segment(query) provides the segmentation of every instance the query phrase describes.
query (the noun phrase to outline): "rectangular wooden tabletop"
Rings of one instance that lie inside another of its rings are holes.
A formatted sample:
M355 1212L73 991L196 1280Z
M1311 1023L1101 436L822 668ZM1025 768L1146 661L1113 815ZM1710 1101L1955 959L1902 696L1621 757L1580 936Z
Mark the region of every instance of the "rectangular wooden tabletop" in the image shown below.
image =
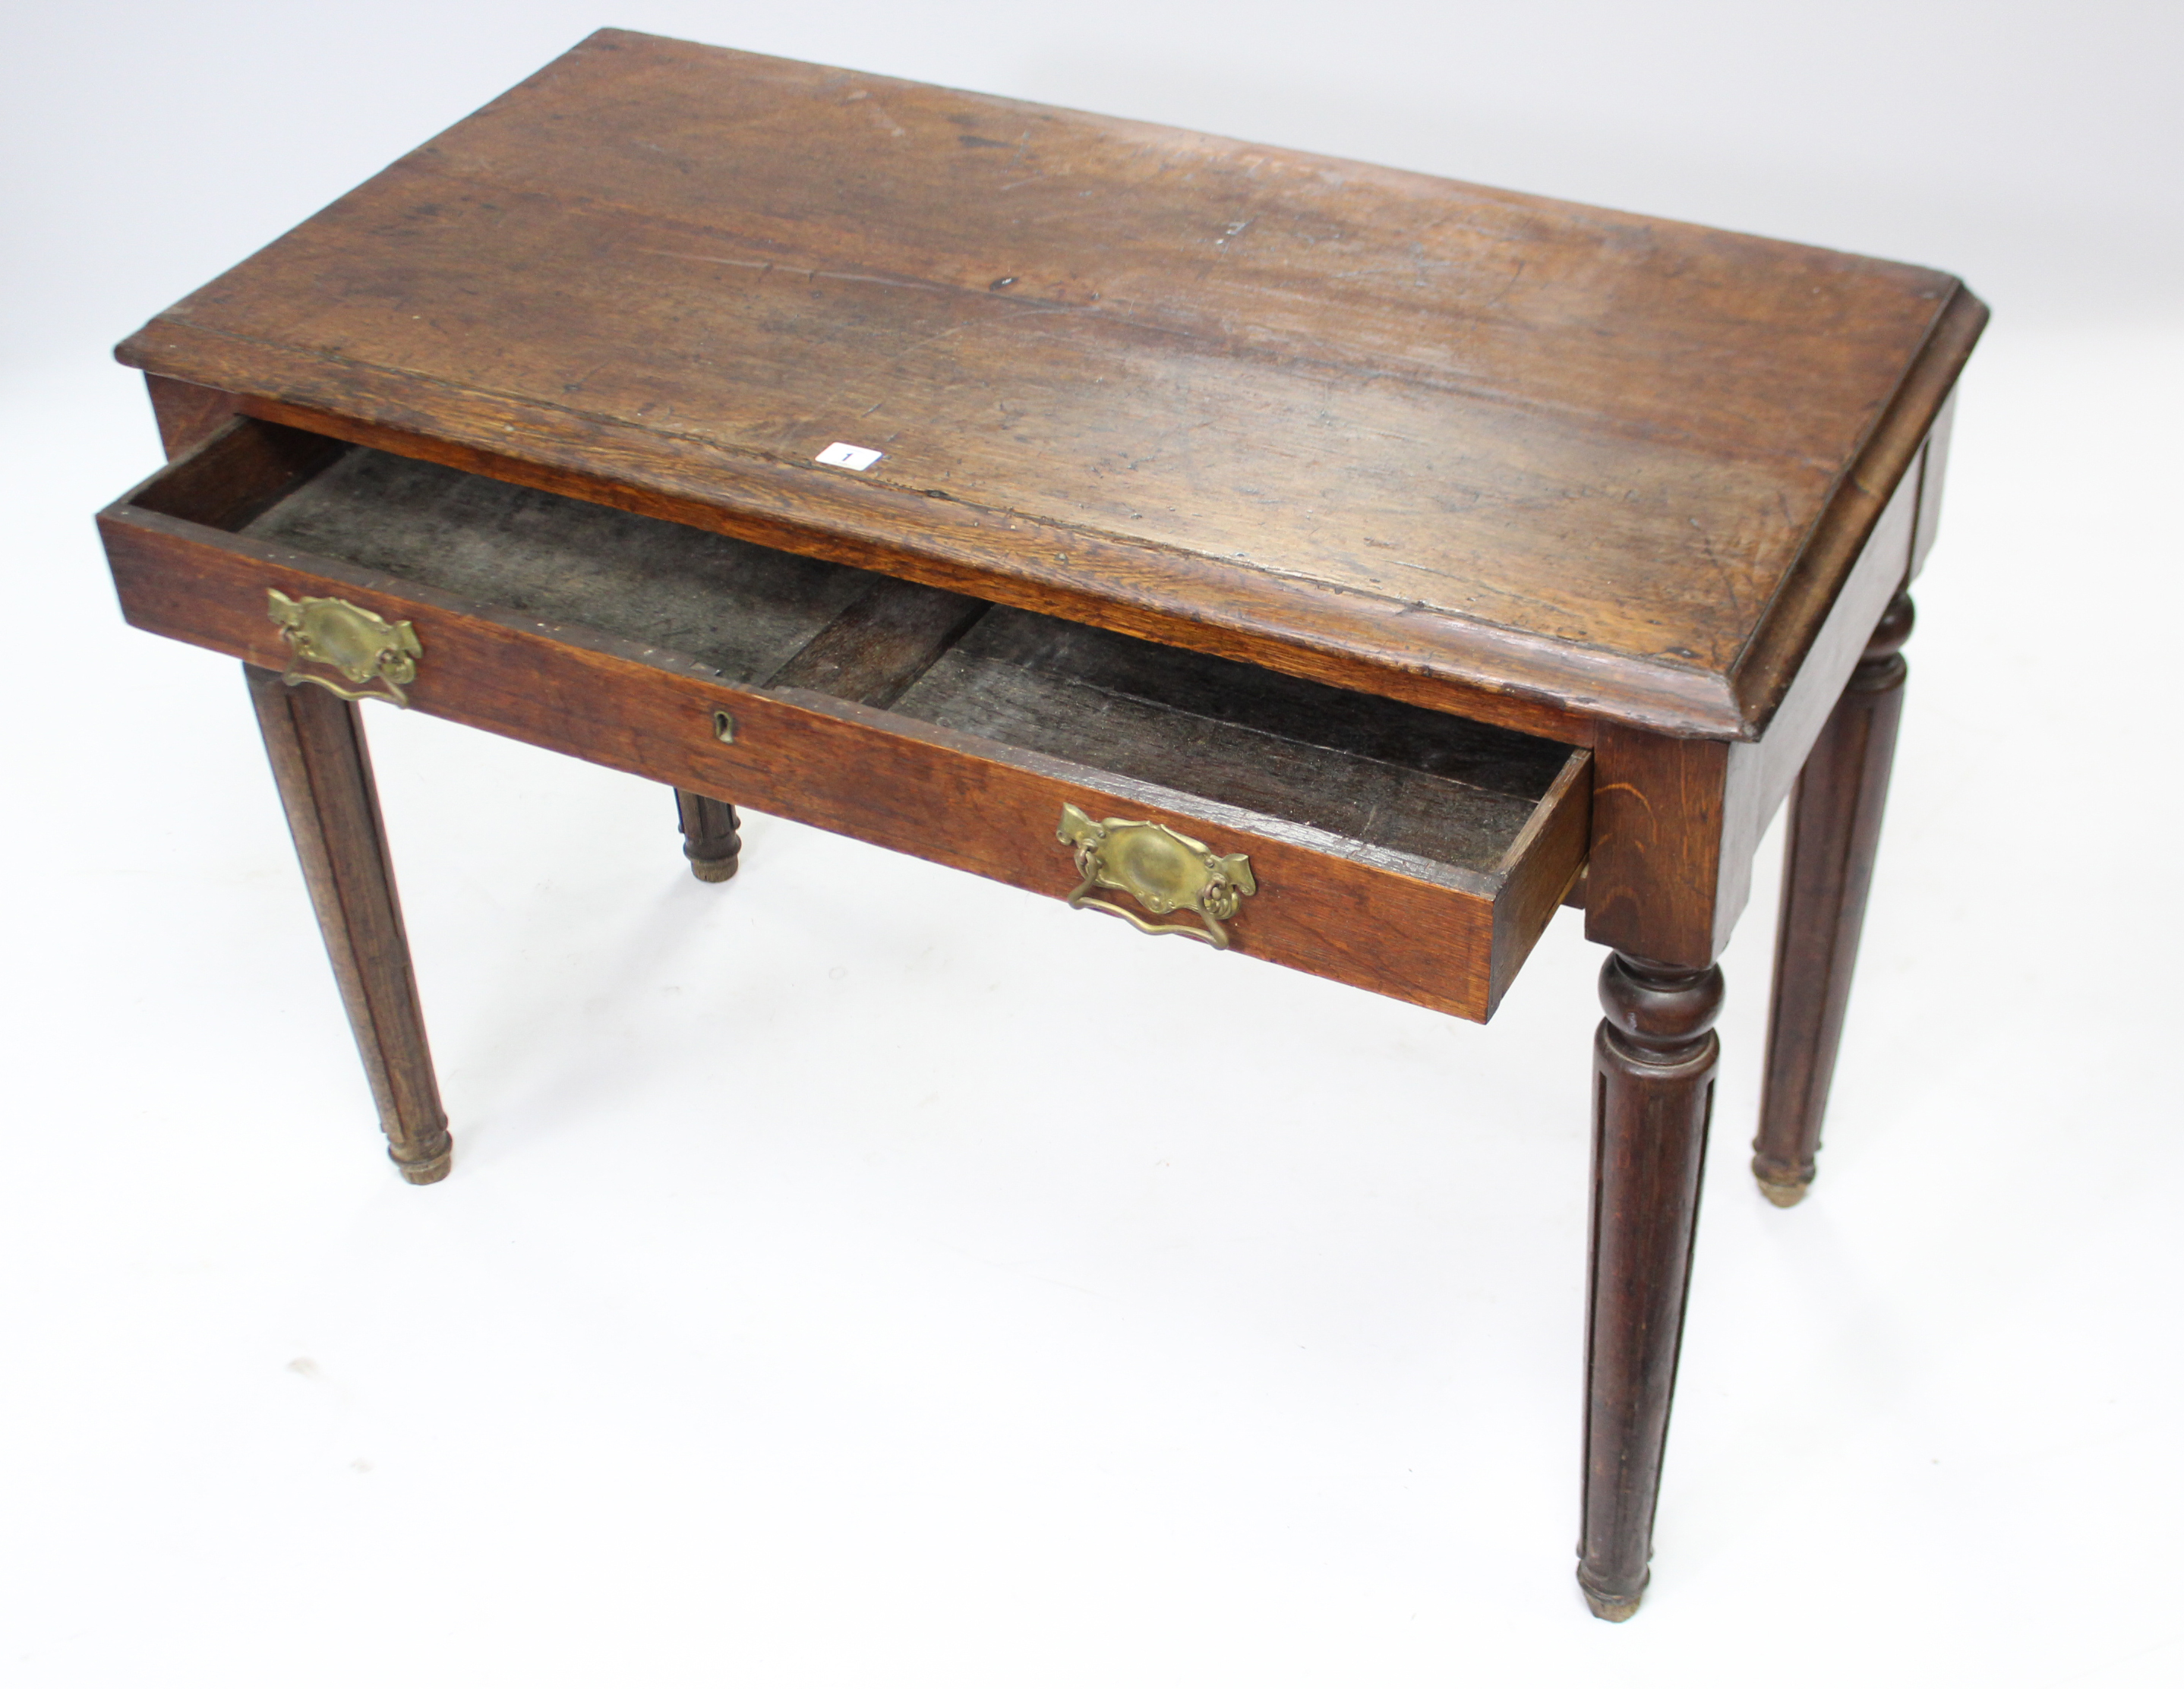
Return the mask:
M120 349L148 371L240 394L266 414L1153 638L1454 709L1471 693L1710 738L1759 733L1885 499L1945 399L1986 313L1955 279L1930 270L1148 125L606 30L153 321ZM883 454L864 471L816 461L837 442Z

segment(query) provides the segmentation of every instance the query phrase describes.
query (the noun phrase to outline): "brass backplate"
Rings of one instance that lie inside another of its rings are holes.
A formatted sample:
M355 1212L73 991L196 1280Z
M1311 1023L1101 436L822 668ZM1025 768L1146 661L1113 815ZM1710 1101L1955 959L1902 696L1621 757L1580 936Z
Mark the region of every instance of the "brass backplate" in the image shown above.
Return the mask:
M1184 934L1225 950L1231 943L1223 923L1235 916L1241 897L1256 894L1256 884L1246 855L1216 855L1207 845L1159 823L1111 818L1097 822L1075 805L1064 805L1056 839L1072 849L1082 881L1067 899L1071 906L1115 915L1149 934ZM1204 925L1150 923L1124 906L1092 895L1101 889L1126 892L1156 917L1185 909L1199 916Z
M277 589L268 589L268 612L292 652L282 677L290 686L312 682L347 700L378 699L407 708L406 686L415 680L421 648L410 622L390 622L371 611L335 598L292 599Z

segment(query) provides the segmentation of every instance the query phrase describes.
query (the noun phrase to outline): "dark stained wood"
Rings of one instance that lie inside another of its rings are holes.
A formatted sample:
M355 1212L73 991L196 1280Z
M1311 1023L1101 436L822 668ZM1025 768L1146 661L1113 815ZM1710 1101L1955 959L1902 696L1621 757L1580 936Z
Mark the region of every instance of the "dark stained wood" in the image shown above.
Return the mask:
M560 626L579 625L694 659L728 681L761 680L770 690L800 688L891 707L900 713L1386 847L1492 873L1568 756L1561 745L1413 708L807 559L800 559L590 504L359 449L247 525L251 537L299 547Z
M690 794L757 807L1059 897L1077 882L1069 853L1053 836L1062 804L1167 824L1221 850L1249 853L1261 887L1230 926L1236 950L1474 1019L1486 1018L1552 909L1583 851L1590 755L1380 700L1329 700L1323 745L1289 738L1314 716L1308 683L1253 674L1258 694L1283 707L1228 722L1158 704L1141 653L1108 654L1106 669L1063 640L1078 670L1015 668L1004 702L947 724L920 719L960 643L888 712L805 688L732 685L717 667L669 647L494 605L259 536L282 527L277 509L240 535L150 510L142 498L112 507L101 519L125 614L136 624L270 666L286 661L265 594L333 595L415 626L425 652L409 694L417 708L649 777ZM1107 720L1062 751L1011 741L1064 727L1053 709L1017 707L1044 688L1089 698L1081 674L1106 674ZM482 553L436 527L432 553L471 580L489 577ZM1405 830L1406 794L1431 790L1449 805L1440 828ZM408 521L382 510L369 524L374 546ZM732 596L748 585L716 558L716 588ZM715 738L713 715L725 708L738 724L733 744ZM1152 647L1163 661L1189 666L1214 661ZM1206 736L1226 737L1234 755L1203 755ZM1378 820L1359 792L1384 795L1389 813ZM1194 672L1174 683L1181 699L1203 678ZM331 540L322 502L312 531ZM207 451L237 450L224 436ZM508 532L482 518L481 534Z
M204 443L236 414L237 399L229 393L153 374L146 376L147 387L160 433L164 449L169 460L178 458Z
M1496 935L1490 1001L1499 1001L1558 907L1572 904L1581 909L1595 776L1591 758L1570 758L1507 849L1497 869L1506 886L1496 906Z
M894 704L898 713L1215 800L1337 836L1488 875L1496 872L1556 778L1572 761L1568 748L1474 723L1451 733L1450 718L1017 610L995 609Z
M880 707L891 705L909 689L991 608L984 601L883 577L851 603L795 655L768 677L768 686L800 688Z
M1985 328L1987 309L1965 293L1940 318L1919 360L1908 371L1853 465L1841 482L1760 624L1733 663L1733 686L1746 708L1746 740L1764 736L1778 748L1802 730L1780 731L1795 685L1809 691L1830 663L1816 660L1831 634L1844 644L1841 662L1855 661L1856 637L1843 634L1846 601L1877 591L1874 579L1895 566L1879 562L1915 543L1920 501L1919 471L1930 432L1946 414L1958 376ZM1802 751L1779 776L1776 801L1792 778ZM1870 625L1861 601L1850 617L1851 628ZM1808 744L1818 718L1802 737Z
M778 497L731 509L687 492L634 487L582 467L587 453L552 453L568 462L543 463L294 404L246 396L237 410L253 418L793 552L902 577L1340 687L1351 688L1574 744L1591 743L1592 719L1544 700L1537 688L1495 682L1484 668L1465 679L1440 659L1442 624L1411 606L1360 595L1329 595L1295 582L1234 571L1180 554L1156 566L1127 546L1019 517L999 524L978 513L874 490L857 507L822 508L799 474ZM1006 548L1025 546L1084 565L1088 582L1107 571L1134 583L1127 601L1050 579L1033 590L994 573L1009 563ZM1268 626L1310 626L1311 638L1275 644L1255 630ZM1227 607L1225 621L1190 622L1195 604L1209 597ZM1685 715L1671 697L1657 714L1680 722ZM904 550L900 533L919 534L918 551ZM541 415L533 432L550 438L552 419Z
M373 571L524 614L538 626L602 625L629 641L677 652L735 682L766 681L805 649L879 579L864 571L367 449L352 449L304 485L292 485L248 527L254 537L304 552L337 556ZM277 429L262 431L287 441L312 438ZM208 526L239 529L245 523L209 520ZM168 511L191 517L196 505Z
M269 428L244 421L230 421L214 431L202 448L191 451L133 493L143 508L226 531L240 528L337 463L348 449L339 442L285 429Z
M1764 1088L1752 1168L1763 1192L1779 1207L1801 1201L1815 1173L1820 1134L1844 1021L1879 838L1901 712L1907 666L1899 653L1913 627L1910 597L1899 593L1883 616L1797 785L1786 844Z
M1732 746L1722 741L1672 738L1640 732L1608 728L1596 742L1592 845L1586 872L1586 929L1589 939L1615 946L1641 943L1681 966L1705 966L1718 954L1724 911L1741 906L1747 854L1730 829Z
M288 686L277 672L246 662L245 675L286 814L393 1159L406 1180L422 1185L446 1178L451 1165L453 1143L439 1098L358 706L313 685Z
M1933 542L1958 376L1987 317L1962 284L1936 272L1073 113L607 30L152 322L120 349L146 372L174 465L100 518L125 615L136 625L242 657L396 1158L416 1180L445 1173L447 1149L355 707L282 683L265 592L336 595L417 629L416 708L669 783L699 878L734 872L740 802L1056 896L1078 878L1054 829L1062 804L1162 823L1251 859L1260 889L1228 925L1239 950L1477 1020L1490 1015L1560 901L1613 950L1601 978L1580 1585L1596 1614L1629 1618L1645 1587L1718 1055L1719 956L1749 894L1752 852L1774 808L1797 789L1758 1173L1777 1201L1805 1188L1839 1039L1896 725L1908 605L1882 616ZM836 440L885 454L862 473L813 461Z
M1986 313L1953 279L1932 271L1156 128L607 30L148 325L122 351L148 371L233 393L263 414L318 415L409 438L423 453L473 451L699 512L720 527L1010 604L1371 690L1439 688L1446 708L1487 694L1666 733L1751 739L1764 729L1886 499L1905 473ZM813 455L838 438L885 450L868 474L818 467Z
M739 820L733 805L699 794L677 789L679 826L684 839L683 850L695 878L705 883L722 883L734 877L738 866L740 851Z
M1677 969L1615 952L1603 966L1599 989L1605 1015L1595 1040L1594 1179L1580 1586L1596 1616L1618 1621L1635 1614L1648 1579L1652 1536L1682 1329L1719 1048L1712 1027L1723 996L1719 968Z
M1908 474L1897 485L1851 576L1846 580L1763 740L1732 745L1730 786L1741 816L1736 838L1747 860L1788 793L1860 657L1869 632L1908 575L1918 509L1919 477ZM1730 909L1721 928L1724 941L1736 910Z
M1911 474L1898 483L1809 649L1764 738L1758 742L1670 739L1605 724L1596 739L1599 780L1586 880L1587 933L1596 942L1691 967L1702 966L1720 956L1749 897L1753 854L1855 667L1871 627L1908 571L1921 480Z

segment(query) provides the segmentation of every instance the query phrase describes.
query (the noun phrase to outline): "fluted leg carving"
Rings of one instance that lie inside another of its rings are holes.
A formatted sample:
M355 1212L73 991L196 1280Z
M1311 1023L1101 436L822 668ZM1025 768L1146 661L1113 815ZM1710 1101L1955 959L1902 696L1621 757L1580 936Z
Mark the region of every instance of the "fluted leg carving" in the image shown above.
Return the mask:
M452 1141L439 1098L358 705L312 685L289 687L276 672L245 665L244 672L308 886L393 1158L409 1182L426 1185L445 1178L451 1165Z
M1913 601L1900 592L1884 615L1801 773L1791 805L1785 863L1764 1089L1752 1168L1763 1192L1779 1207L1801 1201L1814 1176L1822 1124L1837 1055L1870 884L1899 724L1907 666L1899 652L1914 627Z
M1719 968L1681 969L1614 952L1603 966L1599 989L1606 1015L1596 1038L1594 1173L1583 1505L1578 1580L1591 1610L1603 1619L1624 1620L1635 1612L1647 1580L1652 1527L1677 1362L1719 1043L1711 1028L1724 994Z
M683 850L696 878L709 883L724 882L733 877L738 869L740 845L738 817L733 805L677 789L676 792L681 829L684 838Z

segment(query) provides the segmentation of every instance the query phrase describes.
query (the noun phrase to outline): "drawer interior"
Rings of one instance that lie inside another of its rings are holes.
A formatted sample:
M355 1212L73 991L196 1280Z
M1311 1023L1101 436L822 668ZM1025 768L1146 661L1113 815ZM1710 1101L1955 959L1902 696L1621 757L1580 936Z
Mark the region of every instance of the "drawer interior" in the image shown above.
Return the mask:
M1499 867L1570 756L1568 747L1495 727L972 599L360 446L348 448L241 525L240 532L552 623L576 624L702 662L733 683L813 690L1142 781L1400 855L1486 875Z
M578 624L699 661L733 684L768 681L866 590L874 578L868 572L768 549L699 530L359 447L353 447L242 526L241 532L553 623Z
M1571 754L1568 748L1512 732L1013 609L993 607L892 705L898 713L1116 772L1387 851L1490 875L1501 865Z
M242 421L108 511L109 543L132 621L267 661L264 586L309 594L318 581L418 620L427 643L419 705L1054 894L1067 891L1071 871L1053 819L1067 801L1095 815L1151 816L1271 866L1237 942L1279 961L1484 1019L1584 864L1590 795L1589 752L1501 727L1128 637L438 464ZM775 727L722 744L673 719L672 742L630 734L649 705L592 696L573 649L716 686L738 720L766 700ZM159 568L172 543L200 571L225 552L240 571L209 599ZM478 639L471 663L442 668L432 656Z

